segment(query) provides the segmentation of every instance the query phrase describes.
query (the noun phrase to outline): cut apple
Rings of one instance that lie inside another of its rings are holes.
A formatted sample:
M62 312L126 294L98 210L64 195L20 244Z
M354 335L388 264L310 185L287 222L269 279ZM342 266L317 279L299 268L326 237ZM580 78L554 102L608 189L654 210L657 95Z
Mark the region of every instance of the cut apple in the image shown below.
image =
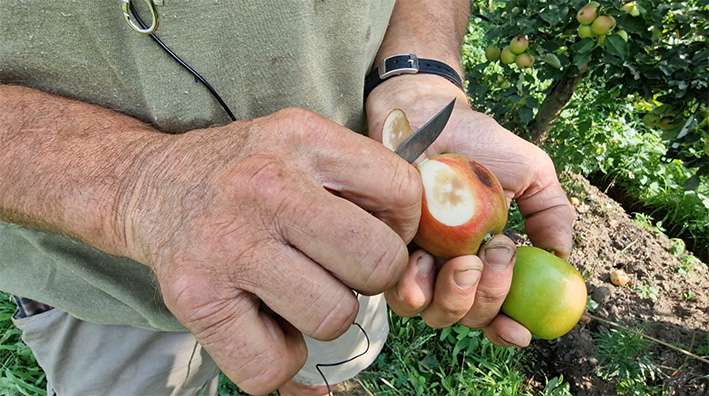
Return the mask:
M449 259L458 256L476 254L480 246L488 236L501 233L507 221L507 201L500 183L491 172L479 163L463 155L455 154L442 154L418 162L417 168L421 175L423 187L422 212L417 233L414 240L417 245L432 254L444 259ZM391 112L385 121L382 136L383 144L393 151L414 133L404 112L398 109Z
M506 224L508 211L506 198L499 182L490 171L480 164L465 156L457 154L442 154L428 159L419 164L418 169L422 177L423 189L422 212L418 230L413 242L433 255L444 259L448 259L459 256L476 254L480 246L488 236L501 233Z
M382 142L384 146L394 151L411 136L415 133L414 132L404 112L399 109L395 109L390 112L385 121L383 129Z

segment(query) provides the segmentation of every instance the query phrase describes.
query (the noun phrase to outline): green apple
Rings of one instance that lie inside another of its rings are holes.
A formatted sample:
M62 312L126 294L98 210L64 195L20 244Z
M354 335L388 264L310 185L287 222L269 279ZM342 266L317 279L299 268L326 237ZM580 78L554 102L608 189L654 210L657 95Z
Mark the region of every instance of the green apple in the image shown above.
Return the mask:
M606 35L610 33L616 25L616 22L614 17L606 15L597 17L592 23L591 26L591 31L596 35Z
M578 36L581 38L593 38L594 36L591 30L591 29L590 25L579 25L578 30L577 28Z
M466 255L476 254L480 246L489 236L501 233L507 222L508 206L504 191L496 177L481 164L463 155L455 154L441 154L422 161L417 167L421 175L423 186L422 208L418 231L413 240L417 245L435 256L445 259Z
M597 15L597 6L587 5L580 9L577 13L577 21L582 25L589 25L596 19Z
M522 36L515 36L511 41L509 47L511 51L515 54L521 54L527 50L529 43L526 37Z
M514 63L517 55L511 51L509 46L506 46L501 50L500 59L503 64L509 64Z
M515 60L516 65L521 68L528 68L533 66L535 60L534 57L527 53L518 54Z
M498 60L500 56L501 51L499 47L490 45L486 48L485 52L485 56L488 61L493 62Z
M640 13L639 9L635 3L636 2L631 2L624 4L620 9L634 17L636 17L640 15Z
M622 38L625 42L628 42L629 38L629 37L628 33L624 30L619 30L614 34L616 34Z
M501 309L503 313L523 325L534 335L543 339L552 339L560 337L570 331L576 324L584 313L587 299L587 292L584 280L576 268L564 260L550 253L535 247L526 246L518 248L511 287Z

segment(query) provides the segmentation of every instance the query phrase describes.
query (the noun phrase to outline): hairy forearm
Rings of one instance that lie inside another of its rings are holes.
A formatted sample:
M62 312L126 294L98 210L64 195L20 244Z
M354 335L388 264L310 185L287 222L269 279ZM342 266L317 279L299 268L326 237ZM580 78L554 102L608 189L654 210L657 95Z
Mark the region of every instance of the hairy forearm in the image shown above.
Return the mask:
M133 190L141 168L168 136L158 132L134 118L96 106L55 96L19 86L0 85L0 204L0 219L6 221L65 234L112 254L126 255L125 243L121 228L124 196Z
M461 74L460 57L460 46L468 24L470 2L465 0L425 1L419 0L397 0L387 33L378 53L376 63L388 56L403 53L414 53L420 58L428 58L444 62L448 64Z

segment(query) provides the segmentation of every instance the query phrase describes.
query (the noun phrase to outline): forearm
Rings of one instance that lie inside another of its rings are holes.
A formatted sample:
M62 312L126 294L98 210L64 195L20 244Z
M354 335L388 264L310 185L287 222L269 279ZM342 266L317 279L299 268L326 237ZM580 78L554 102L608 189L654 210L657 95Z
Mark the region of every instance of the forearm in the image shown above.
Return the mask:
M434 59L448 64L462 75L462 71L460 63L460 46L468 25L470 2L466 0L426 1L416 0L398 0L395 6L386 35L378 53L375 64L388 56L404 53L414 53L420 58Z
M65 234L111 254L126 255L125 239L122 230L122 206L127 194L132 192L141 169L169 136L159 133L134 118L96 106L51 95L23 87L0 85L0 147L0 219L6 221Z

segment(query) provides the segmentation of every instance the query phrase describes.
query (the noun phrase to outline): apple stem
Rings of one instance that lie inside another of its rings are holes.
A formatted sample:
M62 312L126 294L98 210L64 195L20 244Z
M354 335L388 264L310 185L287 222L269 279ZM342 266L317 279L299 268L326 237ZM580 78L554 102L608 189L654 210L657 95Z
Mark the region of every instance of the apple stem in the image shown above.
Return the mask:
M709 364L709 360L682 348L678 347L656 338L642 333L624 326L617 323L597 316L589 313L588 314L589 317L600 322L622 329L626 331L645 338L669 348L708 364Z

